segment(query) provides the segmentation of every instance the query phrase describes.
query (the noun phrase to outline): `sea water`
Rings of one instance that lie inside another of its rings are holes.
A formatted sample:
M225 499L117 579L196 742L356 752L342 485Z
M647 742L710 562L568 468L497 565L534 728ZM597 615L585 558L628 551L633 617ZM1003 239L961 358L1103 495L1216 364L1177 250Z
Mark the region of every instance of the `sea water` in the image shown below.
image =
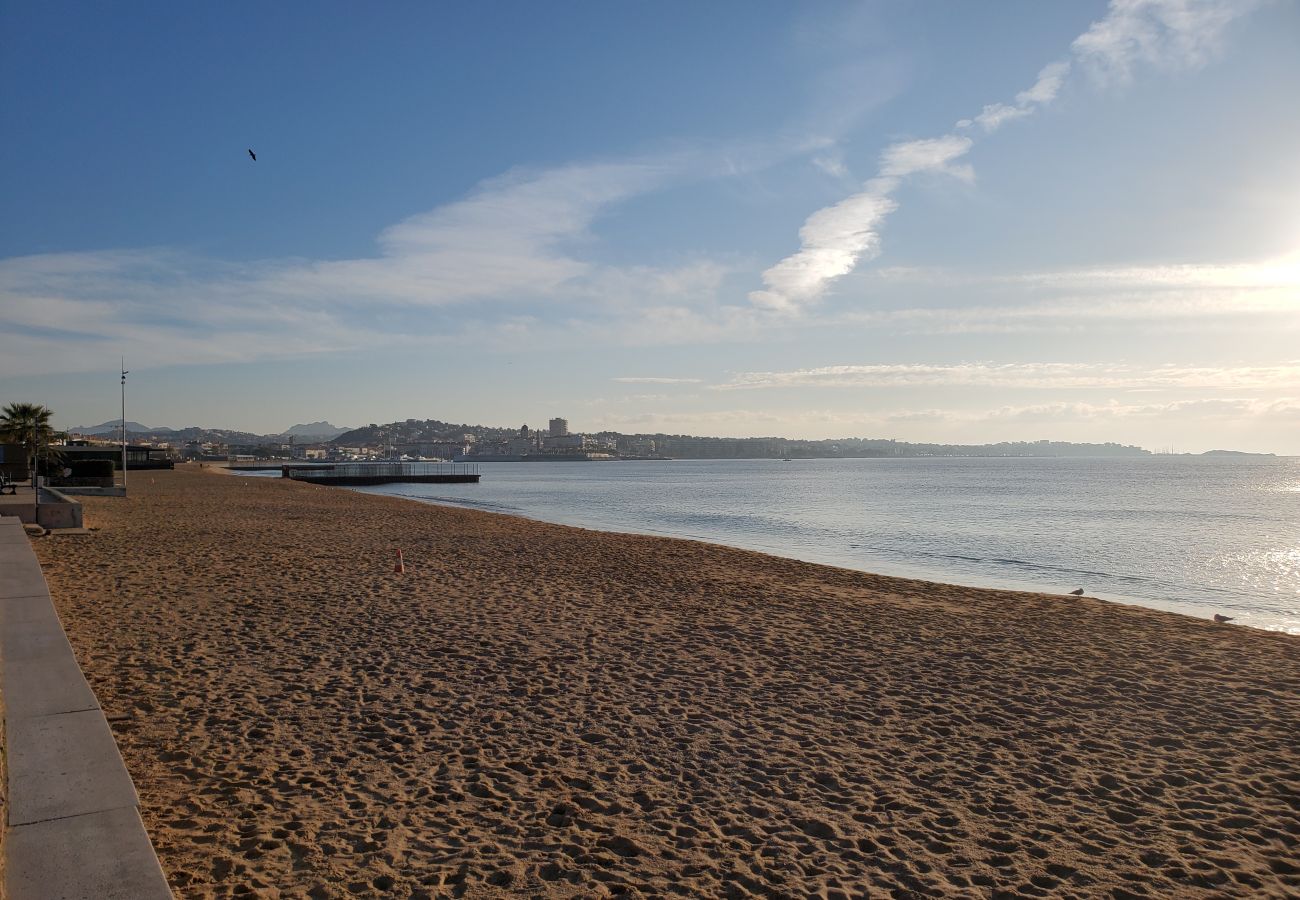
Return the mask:
M479 484L396 484L357 489L597 529L691 538L861 570L969 585L1063 593L1082 587L1089 596L1209 617L1218 612L1250 626L1300 633L1300 458L1153 457L1104 459L918 459L657 461L484 463Z

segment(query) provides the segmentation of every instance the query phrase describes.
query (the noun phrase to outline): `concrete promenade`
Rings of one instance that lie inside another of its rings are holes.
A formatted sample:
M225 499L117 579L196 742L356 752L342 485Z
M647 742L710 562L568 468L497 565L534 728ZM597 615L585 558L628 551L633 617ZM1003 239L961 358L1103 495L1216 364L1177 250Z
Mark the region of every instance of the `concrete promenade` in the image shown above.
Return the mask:
M8 898L127 898L147 900L172 896L138 812L138 797L103 712L83 675L55 611L43 575L19 519L0 516L0 681L7 776L5 793L4 878Z

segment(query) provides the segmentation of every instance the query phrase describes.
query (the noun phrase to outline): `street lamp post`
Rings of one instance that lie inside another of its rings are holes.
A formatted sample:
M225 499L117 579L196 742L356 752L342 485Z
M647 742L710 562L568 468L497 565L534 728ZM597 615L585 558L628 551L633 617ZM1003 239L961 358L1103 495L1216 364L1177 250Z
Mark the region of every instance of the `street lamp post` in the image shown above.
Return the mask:
M127 480L127 435L125 413L125 392L126 376L128 372L124 367L124 358L123 356L121 371L121 418L122 440L122 484L125 497Z
M40 479L39 474L41 443L40 440L40 429L38 427L34 436L34 441L35 453L33 461L33 485L34 503L37 510L37 520L39 523L40 489Z

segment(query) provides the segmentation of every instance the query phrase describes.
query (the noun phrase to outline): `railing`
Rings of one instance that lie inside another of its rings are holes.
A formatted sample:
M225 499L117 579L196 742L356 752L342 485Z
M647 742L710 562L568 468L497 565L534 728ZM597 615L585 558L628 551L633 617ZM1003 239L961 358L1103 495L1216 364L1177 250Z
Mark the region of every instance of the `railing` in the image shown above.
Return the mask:
M479 475L477 463L387 462L373 463L349 463L322 465L301 468L290 465L284 466L284 474L291 479L366 478L375 477L425 476L440 475Z

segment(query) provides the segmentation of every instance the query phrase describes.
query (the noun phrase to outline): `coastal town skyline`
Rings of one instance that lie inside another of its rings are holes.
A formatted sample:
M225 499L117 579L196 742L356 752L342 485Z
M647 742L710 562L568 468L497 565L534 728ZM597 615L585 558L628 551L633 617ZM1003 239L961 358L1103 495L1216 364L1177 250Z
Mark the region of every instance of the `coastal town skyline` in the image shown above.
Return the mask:
M1173 447L1148 448L1116 442L1071 442L1046 439L973 444L910 441L892 437L849 435L828 439L766 435L754 436L571 430L568 418L551 417L544 427L487 425L414 418L347 428L324 421L298 424L267 434L196 426L177 428L108 420L96 426L71 426L61 436L71 442L119 447L124 432L130 445L164 452L175 459L210 459L240 456L289 459L368 460L404 458L476 461L518 461L545 459L736 459L799 458L806 459L941 456L1014 457L1075 457L1204 456L1232 457L1273 456L1277 454L1221 447L1196 453Z
M56 3L3 10L12 39L0 59L0 107L19 140L1 148L0 182L12 212L0 226L0 376L7 396L47 404L64 427L101 421L117 407L119 358L128 360L128 418L269 432L295 420L392 421L414 415L507 423L526 421L534 410L565 409L589 431L832 438L857 435L949 444L1047 439L1300 454L1300 123L1293 114L1300 6L1247 1L1122 0L1064 5L1016 3L963 7L863 3L573 7L584 28L543 8L411 7L363 17L341 4L216 11L149 4L111 10Z

